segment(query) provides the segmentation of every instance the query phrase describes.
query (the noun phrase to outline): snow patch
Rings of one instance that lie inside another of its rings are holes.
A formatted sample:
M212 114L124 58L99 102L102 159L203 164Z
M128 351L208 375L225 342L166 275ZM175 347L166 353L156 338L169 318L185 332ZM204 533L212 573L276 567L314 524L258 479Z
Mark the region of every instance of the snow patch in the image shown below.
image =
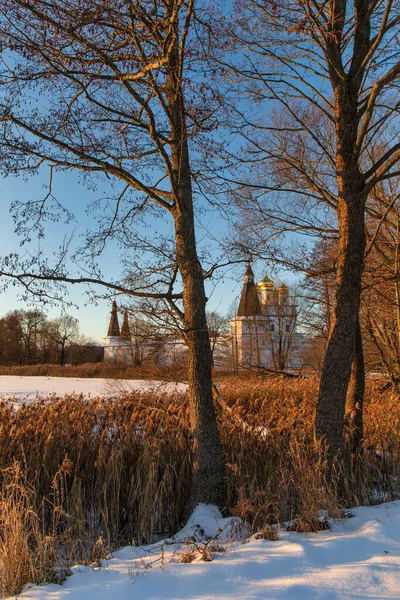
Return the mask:
M97 571L80 567L62 586L52 585L29 588L22 595L23 600L125 600L254 600L377 600L400 599L400 507L397 502L377 506L352 509L353 518L331 522L332 530L310 535L282 532L280 540L273 542L252 537L244 543L236 541L223 553L216 553L212 562L197 560L185 565L176 560L176 542L199 535L199 526L204 532L203 538L216 535L221 529L228 540L236 520L222 518L220 512L215 507L200 505L190 517L184 528L172 538L150 546L122 548Z

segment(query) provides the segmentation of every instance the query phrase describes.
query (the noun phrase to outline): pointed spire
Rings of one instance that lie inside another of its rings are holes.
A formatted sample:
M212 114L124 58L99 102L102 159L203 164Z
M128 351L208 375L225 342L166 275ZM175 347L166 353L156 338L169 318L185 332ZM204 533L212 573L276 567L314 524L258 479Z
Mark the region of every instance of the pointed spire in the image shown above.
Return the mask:
M250 260L246 269L246 270L244 278L244 282L247 283L254 283L254 276L253 269L252 271Z
M116 301L114 300L112 307L112 308L109 327L108 332L108 337L119 337L120 335L120 330L119 326Z
M257 289L254 283L254 274L249 261L244 278L244 282L237 315L239 317L245 317L262 315L262 312L257 292Z
M121 339L128 341L131 341L131 335L128 317L127 311L125 311L124 314L123 322L121 330Z

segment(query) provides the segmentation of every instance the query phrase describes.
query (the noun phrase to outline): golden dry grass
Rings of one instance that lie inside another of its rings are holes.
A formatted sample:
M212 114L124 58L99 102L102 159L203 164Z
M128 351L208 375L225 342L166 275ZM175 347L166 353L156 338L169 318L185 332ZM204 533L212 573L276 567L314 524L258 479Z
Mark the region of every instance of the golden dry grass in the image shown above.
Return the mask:
M88 400L75 396L23 405L15 412L11 402L0 404L0 466L3 497L0 519L0 587L4 593L16 592L28 581L40 581L52 578L57 566L84 561L89 564L102 558L111 548L133 541L140 544L176 532L184 521L191 474L191 443L187 399L181 395L131 392L120 398ZM242 516L255 532L297 518L304 528L317 528L320 509L339 515L339 506L371 502L396 496L400 453L400 404L398 397L389 392L381 393L376 384L368 383L365 412L365 453L361 456L348 456L345 467L345 488L339 499L335 478L326 479L326 469L322 455L314 442L313 423L318 387L317 380L221 376L217 385L230 410L218 409L218 419L227 466L227 511ZM19 539L21 565L12 553L13 538ZM10 493L20 489L20 497ZM13 522L12 529L4 525ZM33 556L43 557L35 562Z
M138 366L114 363L101 362L97 363L88 363L80 365L65 365L67 366L45 364L39 365L7 366L0 365L0 375L37 376L67 377L90 378L123 379L155 379L179 381L186 377L186 368L179 365L170 366L156 365L142 365Z

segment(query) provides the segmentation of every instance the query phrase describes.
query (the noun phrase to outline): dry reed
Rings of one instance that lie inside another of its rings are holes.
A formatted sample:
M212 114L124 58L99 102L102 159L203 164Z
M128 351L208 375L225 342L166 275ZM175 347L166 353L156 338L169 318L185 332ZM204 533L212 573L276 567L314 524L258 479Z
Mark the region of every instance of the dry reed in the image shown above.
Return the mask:
M139 366L123 364L103 362L97 363L87 363L79 365L64 365L66 366L46 364L14 366L6 366L0 365L0 375L16 376L39 376L62 377L95 378L116 379L154 379L178 381L185 379L186 375L186 367L179 365L160 365L144 364Z
M87 400L74 396L22 405L16 412L10 402L0 403L0 466L3 497L0 519L0 540L1 588L3 593L17 593L27 581L50 580L56 566L85 561L90 564L102 558L114 547L134 541L139 544L176 532L184 521L191 474L191 442L187 399L183 394L140 393L132 392L120 398ZM325 464L312 436L318 382L311 379L285 380L281 379L223 377L218 385L230 410L218 409L218 419L227 465L227 511L241 516L256 531L268 531L272 524L296 520L304 531L319 528L321 509L338 516L339 506L373 502L394 497L399 474L400 439L399 435L400 405L395 395L380 392L376 385L368 383L365 412L365 450L361 456L348 455L345 466L345 485L340 498L334 479L327 481ZM10 555L11 535L16 535L22 544L17 556ZM10 467L18 472L17 488L10 478ZM22 496L10 496L10 489L20 489ZM19 559L24 566L19 576ZM32 555L38 557L32 568Z

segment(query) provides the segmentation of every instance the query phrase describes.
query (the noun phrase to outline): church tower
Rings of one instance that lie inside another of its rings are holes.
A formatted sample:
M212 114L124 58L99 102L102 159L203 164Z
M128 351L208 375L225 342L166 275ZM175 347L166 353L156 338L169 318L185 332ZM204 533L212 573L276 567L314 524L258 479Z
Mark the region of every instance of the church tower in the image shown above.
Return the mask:
M248 317L261 316L262 313L257 291L257 288L254 282L254 274L249 262L244 277L244 283L240 300L237 317Z
M107 337L120 337L120 329L118 319L117 305L115 299L113 302L110 320Z
M125 311L124 314L123 322L121 330L120 338L125 341L130 341L132 340L131 335L127 311Z
M254 281L254 274L249 262L244 277L244 281L237 314L235 318L231 320L232 348L235 368L256 366L260 366L264 363L263 350L265 333L268 328L269 320L263 314L258 288Z
M107 362L119 362L119 347L121 343L120 329L119 325L118 316L118 310L117 305L114 299L112 306L111 314L110 319L107 336L104 340L104 360Z

